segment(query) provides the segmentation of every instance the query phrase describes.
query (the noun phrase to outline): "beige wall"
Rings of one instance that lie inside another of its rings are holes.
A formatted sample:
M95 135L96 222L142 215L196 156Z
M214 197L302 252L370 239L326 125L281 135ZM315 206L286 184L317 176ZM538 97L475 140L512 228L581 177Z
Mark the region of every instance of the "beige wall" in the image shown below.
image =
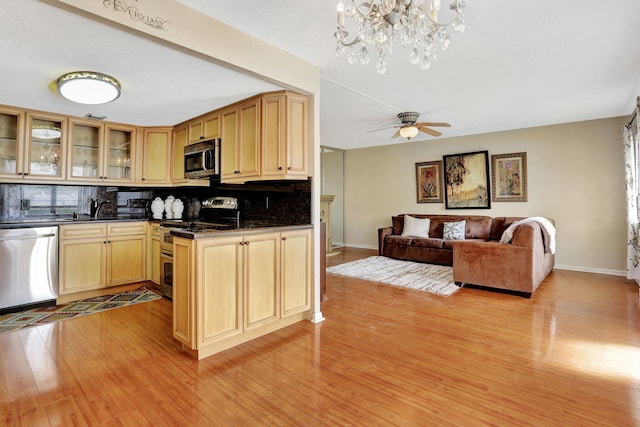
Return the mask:
M555 219L557 228L557 246L556 267L621 275L626 267L624 171L622 148L622 128L626 118L614 118L446 139L434 139L347 151L345 163L345 238L347 246L377 248L377 228L391 225L391 216L400 213L459 213L498 216L543 216ZM490 155L526 151L528 168L528 202L492 203L490 209L446 210L444 204L417 204L416 199L415 163L442 159L443 155L475 151L488 150Z

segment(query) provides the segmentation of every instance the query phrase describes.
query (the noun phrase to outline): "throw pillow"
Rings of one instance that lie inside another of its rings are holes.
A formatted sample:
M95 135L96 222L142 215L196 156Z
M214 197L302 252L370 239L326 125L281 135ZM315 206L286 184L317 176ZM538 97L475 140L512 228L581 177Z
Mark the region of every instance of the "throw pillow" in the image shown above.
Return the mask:
M465 235L466 219L461 221L453 222L445 222L443 226L443 240L465 240Z
M404 215L404 221L403 230L401 235L404 236L409 237L428 238L429 229L430 225L430 218L415 218L408 215Z

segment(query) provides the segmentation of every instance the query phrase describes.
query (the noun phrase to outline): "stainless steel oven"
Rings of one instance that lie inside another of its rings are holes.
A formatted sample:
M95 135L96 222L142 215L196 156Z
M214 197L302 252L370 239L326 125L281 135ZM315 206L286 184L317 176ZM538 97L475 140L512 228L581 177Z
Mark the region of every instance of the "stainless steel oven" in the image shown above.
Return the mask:
M172 299L173 295L173 237L168 229L163 229L163 232L160 243L160 291L167 298Z

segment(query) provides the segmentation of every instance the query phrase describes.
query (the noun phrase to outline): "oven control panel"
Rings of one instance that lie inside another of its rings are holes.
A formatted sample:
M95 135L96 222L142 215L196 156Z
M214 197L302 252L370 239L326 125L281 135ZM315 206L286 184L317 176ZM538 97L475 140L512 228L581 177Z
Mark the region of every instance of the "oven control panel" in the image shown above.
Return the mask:
M202 202L202 208L217 209L238 209L238 203L237 198L231 197L227 197L219 196L217 197L212 197L207 199Z

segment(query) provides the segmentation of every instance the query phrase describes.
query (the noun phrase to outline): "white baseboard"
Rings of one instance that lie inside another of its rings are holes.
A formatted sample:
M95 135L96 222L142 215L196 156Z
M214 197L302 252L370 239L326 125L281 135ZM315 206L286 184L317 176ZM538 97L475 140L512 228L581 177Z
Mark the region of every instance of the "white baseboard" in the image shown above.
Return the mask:
M554 269L583 272L601 274L626 277L626 271L622 270L607 269L590 267L580 266L576 266L559 264L555 264ZM359 244L349 244L345 246L347 247L376 250L379 248L376 246L367 245Z
M622 270L607 269L587 267L581 266L572 266L568 265L556 264L554 267L555 269L564 270L583 272L610 275L626 277L626 271Z

